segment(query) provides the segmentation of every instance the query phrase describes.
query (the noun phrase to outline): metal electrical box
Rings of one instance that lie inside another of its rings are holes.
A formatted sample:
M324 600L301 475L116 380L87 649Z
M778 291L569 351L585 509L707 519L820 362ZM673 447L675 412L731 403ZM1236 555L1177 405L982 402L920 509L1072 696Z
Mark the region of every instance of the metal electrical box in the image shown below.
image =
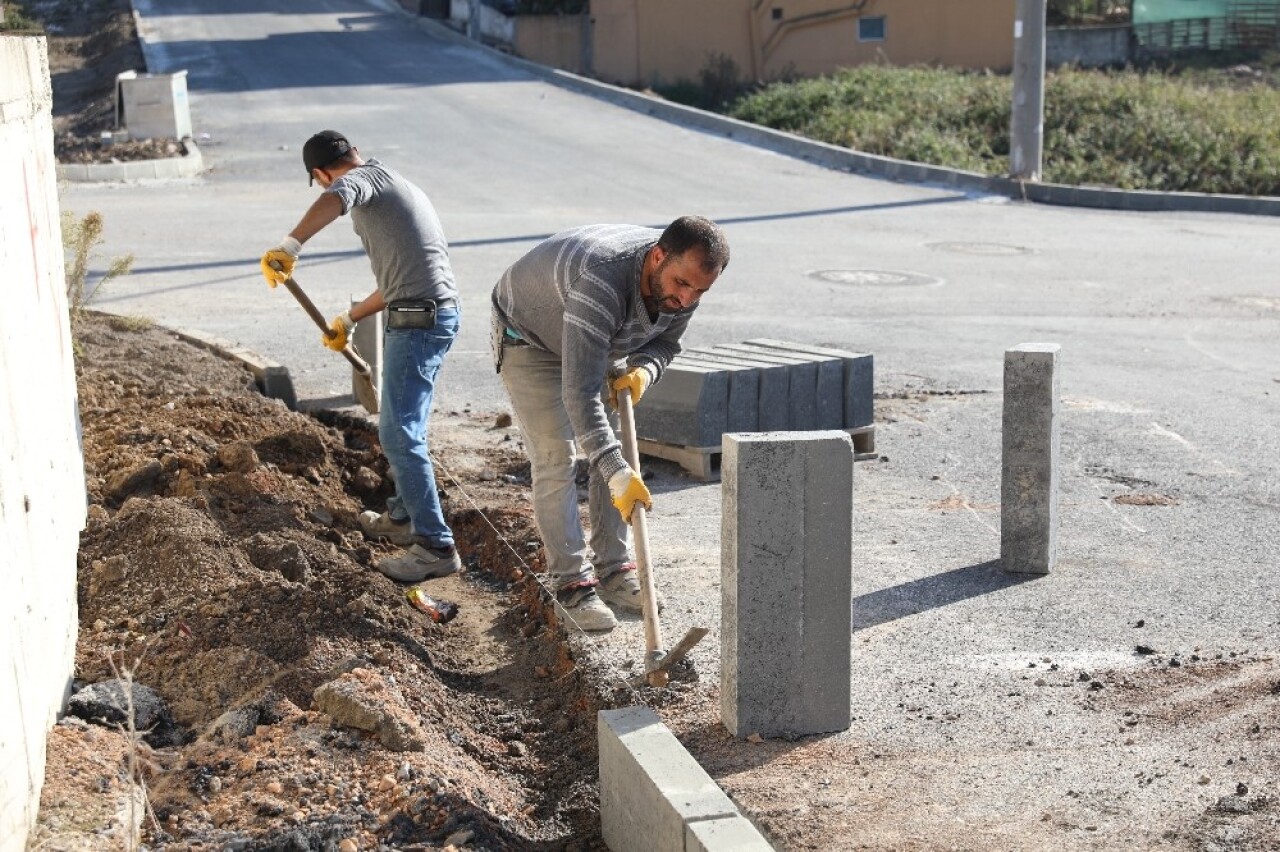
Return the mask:
M128 130L132 139L155 138L169 138L180 139L192 135L187 86L187 71L183 70L169 74L139 74L131 70L117 75L116 98L116 125Z

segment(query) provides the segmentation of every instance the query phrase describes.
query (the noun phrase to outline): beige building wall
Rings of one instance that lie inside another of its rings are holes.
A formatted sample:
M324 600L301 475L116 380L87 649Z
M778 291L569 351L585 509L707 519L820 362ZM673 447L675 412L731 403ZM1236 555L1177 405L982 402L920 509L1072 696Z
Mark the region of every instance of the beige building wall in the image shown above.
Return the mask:
M582 73L581 63L582 49L582 17L578 15L523 15L516 18L514 49L517 55L531 59L541 64L576 73Z
M0 324L0 522L3 592L0 596L0 851L23 850L37 811L44 774L46 735L62 705L72 677L77 626L76 565L79 531L84 527L86 502L75 379L67 307L51 116L52 96L44 37L0 37L0 229L0 279L7 320Z
M923 63L977 69L1007 70L1012 64L1014 0L868 0L864 3L833 0L592 0L595 77L632 86L695 80L714 54L732 57L743 79L773 79L786 74L814 76L831 72L839 67L881 60L896 65ZM859 41L859 17L884 19L884 40Z

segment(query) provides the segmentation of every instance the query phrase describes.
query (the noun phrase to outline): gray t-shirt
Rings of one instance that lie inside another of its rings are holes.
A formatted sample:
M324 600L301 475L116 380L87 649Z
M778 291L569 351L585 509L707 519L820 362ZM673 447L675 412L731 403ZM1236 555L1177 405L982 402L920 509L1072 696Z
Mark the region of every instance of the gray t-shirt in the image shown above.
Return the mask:
M343 215L350 213L354 229L361 240L369 259L378 289L387 302L403 299L434 299L457 298L457 289L449 259L447 242L435 208L421 189L374 158L338 177L327 191L341 200Z
M609 424L600 395L607 372L614 361L625 358L629 367L645 366L656 381L681 348L680 341L696 306L650 319L639 290L644 257L662 235L659 230L629 225L593 225L558 233L537 246L503 273L491 296L496 319L537 347L561 355L563 400L575 434L590 462L606 477L625 466L619 442Z

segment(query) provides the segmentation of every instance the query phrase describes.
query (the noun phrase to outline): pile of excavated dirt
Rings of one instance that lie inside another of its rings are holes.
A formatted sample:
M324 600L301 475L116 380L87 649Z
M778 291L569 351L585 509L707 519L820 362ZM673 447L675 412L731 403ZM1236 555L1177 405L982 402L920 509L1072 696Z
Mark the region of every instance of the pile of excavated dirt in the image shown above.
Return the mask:
M360 510L382 509L391 487L374 428L363 418L331 412L319 420L260 396L242 367L187 344L162 329L86 314L74 324L89 506L80 552L77 686L126 676L160 694L171 720L162 736L147 731L133 753L150 799L143 840L153 849L425 849L447 844L492 849L600 849L594 713L614 698L592 687L531 572L538 548L527 502L527 468L508 427L453 412L450 482L442 489L467 567L457 576L427 582L428 592L461 605L456 619L439 625L407 604L405 590L370 567L394 548L364 539L355 522ZM91 848L48 821L98 801L126 772L114 726L59 725L50 747L51 768L79 753L95 756L84 772L49 772L42 800L42 832L47 848Z

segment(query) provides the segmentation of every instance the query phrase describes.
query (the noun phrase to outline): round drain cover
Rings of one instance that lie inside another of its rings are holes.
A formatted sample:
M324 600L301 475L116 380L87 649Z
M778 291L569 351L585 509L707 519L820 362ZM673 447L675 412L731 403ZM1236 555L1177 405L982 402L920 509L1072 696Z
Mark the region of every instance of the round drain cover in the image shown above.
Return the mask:
M941 242L937 243L927 243L926 247L936 250L957 253L990 256L1006 256L1028 254L1033 250L1025 247L995 243L971 242Z
M811 277L831 283L850 285L889 286L925 286L938 285L942 283L940 279L919 273L900 271L870 270L837 270L818 270L808 273Z

